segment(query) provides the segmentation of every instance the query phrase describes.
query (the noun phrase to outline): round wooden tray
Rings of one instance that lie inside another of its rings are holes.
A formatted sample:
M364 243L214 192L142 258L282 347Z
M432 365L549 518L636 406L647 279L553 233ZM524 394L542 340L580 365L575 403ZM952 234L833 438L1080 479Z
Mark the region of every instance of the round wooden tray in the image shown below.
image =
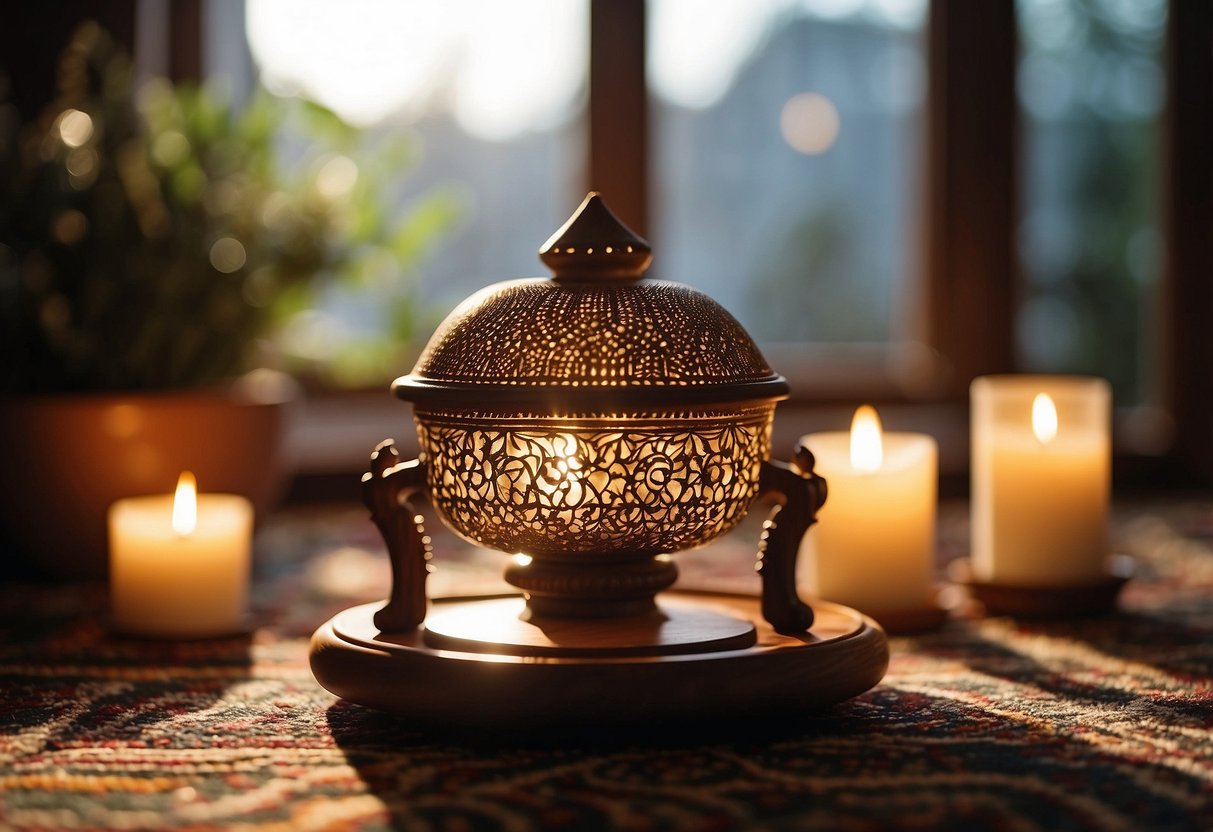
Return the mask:
M847 607L827 602L814 603L816 621L809 632L796 638L777 634L761 619L759 598L710 593L670 592L658 597L683 610L720 614L754 625L754 644L743 648L665 655L629 655L615 649L604 655L510 655L433 647L424 627L405 633L380 633L372 619L380 603L346 609L320 627L312 637L310 656L312 671L322 686L344 699L376 709L395 712L432 724L517 729L538 725L605 725L692 721L801 712L828 706L868 690L880 681L888 665L887 638L874 621ZM501 595L487 598L434 600L430 616L481 616L488 605L501 604ZM586 623L587 627L603 628L604 620Z

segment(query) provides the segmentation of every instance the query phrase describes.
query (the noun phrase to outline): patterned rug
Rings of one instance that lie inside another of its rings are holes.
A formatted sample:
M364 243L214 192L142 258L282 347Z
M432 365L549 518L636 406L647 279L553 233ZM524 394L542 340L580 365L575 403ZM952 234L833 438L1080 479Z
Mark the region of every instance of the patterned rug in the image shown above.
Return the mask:
M547 736L535 725L536 741L449 735L337 700L315 684L307 665L307 635L343 607L380 597L388 575L381 549L361 509L310 509L273 518L258 537L256 596L259 625L249 637L189 643L157 643L118 638L102 627L103 588L17 585L0 589L0 829L66 829L622 829L1213 829L1213 501L1123 507L1114 528L1119 549L1140 558L1142 570L1122 596L1122 613L1104 618L1057 623L959 619L925 637L893 639L891 667L881 686L813 717L771 721L759 732L703 729L697 736L629 736L591 742ZM754 590L747 539L737 537L680 558L685 583ZM499 590L500 556L463 549L439 555L434 594ZM945 514L942 559L956 555L965 537L963 507Z

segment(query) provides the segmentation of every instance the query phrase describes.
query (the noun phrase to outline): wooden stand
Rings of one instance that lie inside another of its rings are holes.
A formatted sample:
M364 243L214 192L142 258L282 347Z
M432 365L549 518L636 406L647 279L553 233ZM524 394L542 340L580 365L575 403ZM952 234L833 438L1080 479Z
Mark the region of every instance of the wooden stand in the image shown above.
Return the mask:
M1122 554L1108 558L1106 577L1088 584L1064 586L1024 585L1000 584L976 580L972 575L970 562L967 558L954 561L949 565L949 577L957 584L964 587L987 615L1005 615L1029 618L1064 618L1107 614L1115 610L1117 597L1135 570L1135 560Z
M811 608L796 595L794 579L798 546L826 495L825 481L813 474L813 456L801 446L790 463L762 462L759 491L776 499L757 550L762 597L662 591L677 575L668 557L645 552L611 551L594 558L537 557L519 560L505 575L524 594L428 602L424 589L430 550L420 517L407 502L426 488L425 470L418 461L402 462L391 442L377 447L363 481L365 501L386 542L393 569L393 584L387 602L344 610L315 632L310 649L314 676L327 690L356 703L407 715L425 723L509 731L539 724L582 728L628 724L656 727L705 719L771 718L829 705L864 692L880 681L888 665L887 637L877 624L851 609L824 601Z
M539 251L553 280L500 283L468 300L446 319L411 372L392 383L397 397L413 402L421 454L404 462L391 441L380 443L362 480L364 500L385 540L393 570L387 603L347 609L315 632L311 652L312 671L323 686L352 701L429 721L490 727L642 723L772 716L838 702L876 685L888 664L886 637L874 622L845 607L823 603L816 611L798 596L794 580L799 546L828 493L804 445L785 463L766 459L774 404L788 396L787 380L770 370L751 339L721 307L685 287L641 283L652 251L592 194ZM456 534L511 555L504 577L521 595L429 604L425 590L431 543L410 500L427 492L438 513ZM666 593L678 577L671 553L705 543L735 525L757 496L773 502L755 552L760 598Z
M559 632L545 628L547 622L518 620L509 640L527 640L529 645L497 644L494 652L459 650L452 633L465 626L478 633L477 618L499 619L504 610L524 611L521 597L434 601L427 624L407 632L381 632L373 622L378 603L342 611L315 632L311 646L311 666L323 687L351 702L402 714L429 724L487 728L574 725L580 728L642 723L659 728L662 723L793 714L834 704L870 689L882 679L888 663L887 638L874 621L846 607L819 601L812 629L797 636L780 635L762 619L759 598L702 593L669 592L659 597L659 609L668 610L668 622L650 622L640 650L629 644L638 634L635 620L560 620ZM653 655L653 646L705 639L704 620L721 619L753 634L750 646L714 650ZM580 650L589 639L597 646L598 656ZM682 625L696 618L701 619L687 632ZM572 654L559 654L572 644Z

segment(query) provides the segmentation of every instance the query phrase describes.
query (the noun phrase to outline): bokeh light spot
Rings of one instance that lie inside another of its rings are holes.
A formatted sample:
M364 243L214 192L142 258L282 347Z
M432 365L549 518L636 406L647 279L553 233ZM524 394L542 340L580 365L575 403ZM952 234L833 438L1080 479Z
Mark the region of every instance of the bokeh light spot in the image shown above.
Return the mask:
M321 195L330 200L336 200L348 194L353 188L357 181L358 175L358 167L351 159L343 155L333 155L323 162L316 176L316 188Z
M71 319L71 307L65 296L59 293L55 293L45 299L40 306L39 315L43 328L50 333L58 333L64 330L69 326Z
M72 181L73 186L80 187L86 187L94 180L98 169L99 161L98 154L90 149L78 149L69 153L65 164Z
M88 230L88 220L84 214L78 210L72 209L60 212L54 219L51 228L52 235L56 241L64 245L74 245L83 239Z
M156 137L151 150L154 160L163 167L174 167L183 161L190 152L190 143L186 136L177 130L168 130Z
M57 129L62 141L70 147L77 148L86 143L92 136L94 131L92 119L89 115L81 111L69 108L59 115L57 122Z
M209 258L212 265L217 271L224 273L232 273L237 271L245 265L247 255L244 247L237 239L230 237L222 237L213 244L210 250Z
M787 101L781 113L780 124L783 137L792 148L803 154L812 155L823 153L831 147L837 138L840 127L839 115L834 103L820 93L806 92L797 94Z

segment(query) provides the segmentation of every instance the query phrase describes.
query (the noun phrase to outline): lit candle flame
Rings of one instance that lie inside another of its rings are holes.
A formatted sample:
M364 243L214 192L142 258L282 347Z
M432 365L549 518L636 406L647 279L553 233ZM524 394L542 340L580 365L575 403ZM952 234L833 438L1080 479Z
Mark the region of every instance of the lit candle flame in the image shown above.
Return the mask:
M851 464L856 470L864 472L875 472L881 468L883 457L882 429L879 417L875 409L869 405L863 405L856 410L851 426L850 443Z
M1032 428L1035 436L1042 444L1047 443L1054 439L1058 431L1058 417L1055 405L1050 396L1044 393L1040 393L1034 398L1032 408Z
M195 475L188 471L183 471L180 475L174 498L172 517L172 529L178 536L187 536L192 534L196 528L197 516L196 483Z

